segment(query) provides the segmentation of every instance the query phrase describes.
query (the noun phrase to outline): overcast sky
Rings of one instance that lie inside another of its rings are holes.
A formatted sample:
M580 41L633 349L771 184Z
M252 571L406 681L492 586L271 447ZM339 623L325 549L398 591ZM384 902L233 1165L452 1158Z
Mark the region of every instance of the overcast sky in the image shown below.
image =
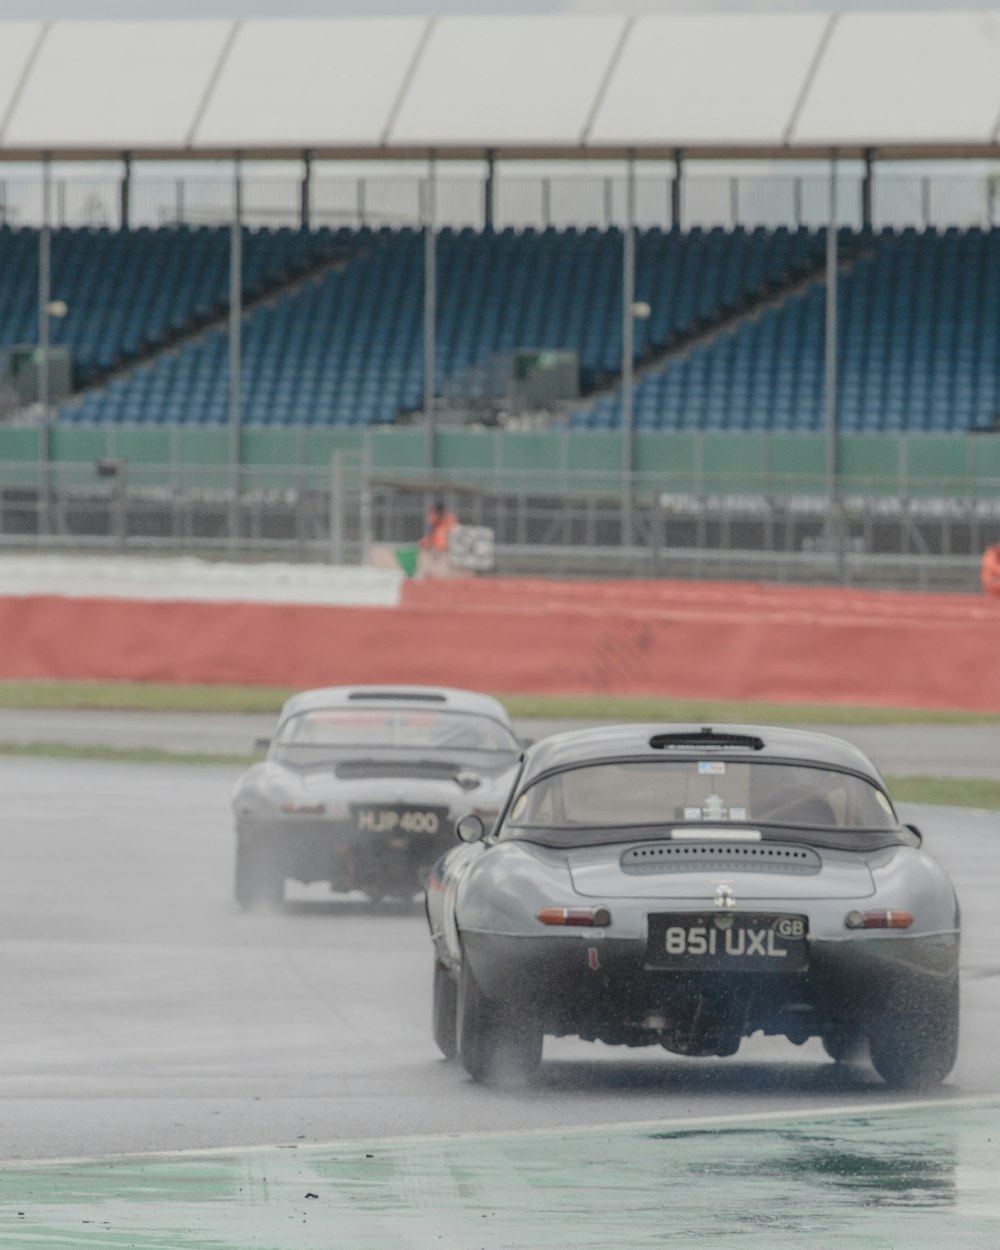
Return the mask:
M661 12L853 10L860 11L997 7L997 0L960 0L959 7L944 0L0 0L0 18L142 18L300 16L397 15L513 13L540 13Z

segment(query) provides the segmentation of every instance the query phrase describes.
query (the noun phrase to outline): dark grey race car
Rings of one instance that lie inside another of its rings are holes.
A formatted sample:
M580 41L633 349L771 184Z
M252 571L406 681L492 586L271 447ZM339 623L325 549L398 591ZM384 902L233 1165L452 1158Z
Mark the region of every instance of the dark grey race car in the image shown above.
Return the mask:
M320 689L298 694L285 704L265 761L252 767L238 782L233 800L236 830L235 899L242 907L281 903L286 880L329 882L334 891L361 890L372 898L410 898L422 889L431 864L454 842L454 825L459 816L473 811L490 823L507 797L521 751L503 705L488 696L445 688L360 686Z
M539 1065L545 1033L634 1046L656 1044L684 1056L730 1055L755 1031L786 1036L795 1044L817 1035L833 1060L850 1060L866 1043L875 1069L892 1087L909 1088L938 1083L952 1070L958 1043L960 909L946 872L922 849L920 832L900 823L878 771L861 751L836 738L784 728L670 726L620 726L562 734L541 741L527 752L508 804L492 830L470 816L459 823L460 844L435 865L428 883L427 911L435 949L434 1034L445 1056L458 1055L473 1079L529 1074Z

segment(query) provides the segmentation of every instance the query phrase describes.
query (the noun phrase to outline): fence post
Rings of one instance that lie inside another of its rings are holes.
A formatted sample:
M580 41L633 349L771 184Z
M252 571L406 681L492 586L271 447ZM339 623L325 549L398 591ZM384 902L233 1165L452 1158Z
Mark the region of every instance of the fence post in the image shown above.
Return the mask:
M343 451L337 449L331 456L330 494L329 509L330 537L330 563L336 566L344 564L344 488Z
M871 227L873 219L873 165L875 157L875 149L866 149L864 155L864 172L861 187L861 204L862 224L863 228Z
M312 172L314 155L311 150L305 150L302 155L302 176L300 184L300 229L307 232L311 227L312 183Z
M838 333L838 270L837 239L838 217L837 152L831 152L829 178L829 211L826 242L825 369L826 485L828 513L827 538L834 557L838 583L843 584L845 576L845 558L843 525L839 510L839 474L838 455L839 445L837 389Z
M116 537L119 550L125 550L127 543L128 482L128 465L123 461L118 468L113 481L113 488L115 504Z
M494 228L495 204L495 182L496 150L490 149L487 155L487 171L483 189L483 209L484 229L488 232L492 232Z
M364 228L367 222L366 194L367 188L367 180L362 177L358 177L356 184L357 215L358 223L358 228Z
M123 231L129 230L131 225L131 208L132 168L133 158L131 153L127 152L122 155L122 176L119 189L120 195L119 211L120 227Z
M366 445L363 452L362 460L361 491L359 511L360 555L359 563L366 567L371 561L371 550L374 538L373 531L373 504L371 474L372 464L370 447Z
M242 175L241 160L238 155L234 160L233 179L233 210L230 233L228 346L229 352L228 423L232 501L229 538L232 545L238 543L240 522L241 468L241 386L242 254Z
M671 187L671 228L677 232L682 228L683 196L683 165L685 153L681 148L674 151L674 175Z
M52 450L53 434L49 410L50 327L51 273L51 161L47 155L43 161L42 200L42 226L39 235L38 303L37 315L38 343L37 396L40 415L40 433L42 472L41 506L38 527L43 534L52 534L54 530L54 515Z
M424 207L424 345L423 414L426 425L426 470L433 475L436 459L435 430L437 279L436 186L437 182L437 156L433 153L429 156Z
M634 349L635 287L635 156L630 152L627 163L626 184L626 217L623 244L622 362L622 508L621 543L623 547L632 547L634 540L633 511L634 507Z
M654 579L659 576L661 553L664 544L662 511L659 505L659 491L654 487L650 494L650 533L651 575Z

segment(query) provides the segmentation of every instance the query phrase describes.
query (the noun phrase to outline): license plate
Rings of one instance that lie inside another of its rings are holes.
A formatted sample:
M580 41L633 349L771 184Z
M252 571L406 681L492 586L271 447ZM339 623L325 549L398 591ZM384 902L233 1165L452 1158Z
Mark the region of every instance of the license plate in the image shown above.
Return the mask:
M703 914L650 914L647 966L656 969L684 971L795 972L808 968L807 917L793 914L712 912Z
M419 836L434 836L444 827L446 816L445 809L376 805L354 807L354 817L357 829L360 834L391 836L396 835Z

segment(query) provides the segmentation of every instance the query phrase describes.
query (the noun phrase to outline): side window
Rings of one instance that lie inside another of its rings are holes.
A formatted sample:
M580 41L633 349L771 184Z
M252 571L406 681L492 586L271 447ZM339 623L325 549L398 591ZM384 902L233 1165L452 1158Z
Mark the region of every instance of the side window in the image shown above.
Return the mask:
M561 816L562 808L560 785L562 779L557 776L545 779L531 786L514 801L507 820L516 825L530 825L537 824L547 826L558 824Z

